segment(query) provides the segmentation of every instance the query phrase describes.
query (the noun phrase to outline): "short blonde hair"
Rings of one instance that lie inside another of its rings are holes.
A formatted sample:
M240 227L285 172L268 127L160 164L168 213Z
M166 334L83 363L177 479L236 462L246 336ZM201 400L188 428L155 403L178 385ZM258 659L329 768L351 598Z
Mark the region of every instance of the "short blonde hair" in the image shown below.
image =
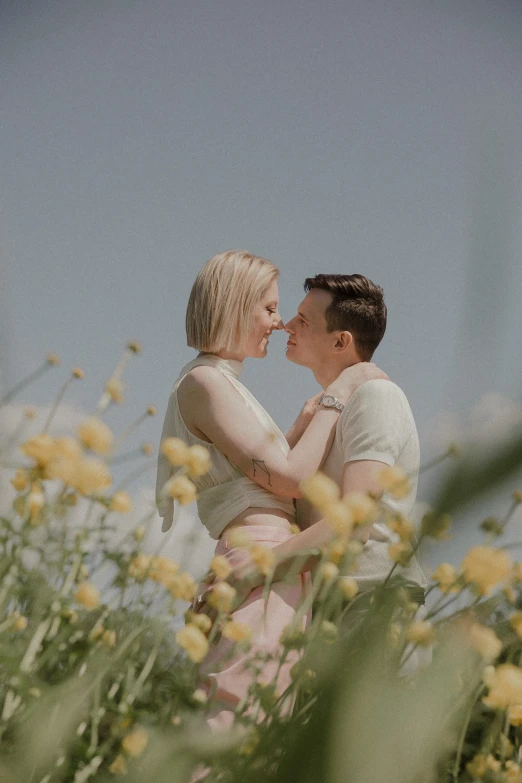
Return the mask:
M223 350L243 350L253 322L254 309L270 285L279 275L278 269L269 261L243 250L230 250L213 256L200 271L192 288L187 307L186 320L187 345L201 351L213 353Z

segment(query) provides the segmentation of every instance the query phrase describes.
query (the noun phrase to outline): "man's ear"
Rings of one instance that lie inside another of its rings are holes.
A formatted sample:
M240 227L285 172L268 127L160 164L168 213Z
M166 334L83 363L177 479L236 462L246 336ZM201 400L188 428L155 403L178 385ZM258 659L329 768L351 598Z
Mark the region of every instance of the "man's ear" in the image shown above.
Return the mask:
M336 341L334 345L334 350L339 353L347 350L354 344L352 332L347 331L338 332Z

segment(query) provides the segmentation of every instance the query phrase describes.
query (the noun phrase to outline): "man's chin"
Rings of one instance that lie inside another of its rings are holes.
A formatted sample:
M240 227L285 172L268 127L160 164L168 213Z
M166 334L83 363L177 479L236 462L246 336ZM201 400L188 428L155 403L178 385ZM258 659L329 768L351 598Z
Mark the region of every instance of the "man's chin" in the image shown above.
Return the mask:
M299 357L294 350L293 351L294 346L288 346L285 355L287 359L293 363L300 365L304 365L302 361L300 361Z

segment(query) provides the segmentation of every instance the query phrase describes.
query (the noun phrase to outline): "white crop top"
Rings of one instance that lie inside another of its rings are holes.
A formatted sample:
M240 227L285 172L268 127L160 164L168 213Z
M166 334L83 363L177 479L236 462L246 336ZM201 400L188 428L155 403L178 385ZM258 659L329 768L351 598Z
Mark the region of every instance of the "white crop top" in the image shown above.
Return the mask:
M169 437L180 437L188 446L196 444L204 445L209 450L211 465L209 472L203 476L192 479L198 491L198 515L212 538L218 539L229 522L249 507L264 507L281 509L290 516L295 516L293 500L272 493L257 484L229 462L228 458L213 444L198 438L186 427L179 410L177 398L177 389L182 380L194 367L202 365L211 366L223 373L270 436L287 455L289 446L283 434L269 415L256 399L238 380L243 363L233 360L226 360L211 354L201 354L184 366L173 386L169 399L161 436L161 441ZM171 465L160 451L158 458L156 489L156 501L160 515L163 519L162 531L167 532L173 524L174 504L172 498L161 498L161 491L172 474Z

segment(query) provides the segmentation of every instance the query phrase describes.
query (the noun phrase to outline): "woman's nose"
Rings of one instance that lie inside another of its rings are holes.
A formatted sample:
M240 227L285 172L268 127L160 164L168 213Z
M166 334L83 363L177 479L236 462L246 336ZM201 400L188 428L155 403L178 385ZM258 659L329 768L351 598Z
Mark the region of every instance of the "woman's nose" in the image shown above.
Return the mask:
M280 330L285 328L280 314L278 312L273 327L273 329Z

